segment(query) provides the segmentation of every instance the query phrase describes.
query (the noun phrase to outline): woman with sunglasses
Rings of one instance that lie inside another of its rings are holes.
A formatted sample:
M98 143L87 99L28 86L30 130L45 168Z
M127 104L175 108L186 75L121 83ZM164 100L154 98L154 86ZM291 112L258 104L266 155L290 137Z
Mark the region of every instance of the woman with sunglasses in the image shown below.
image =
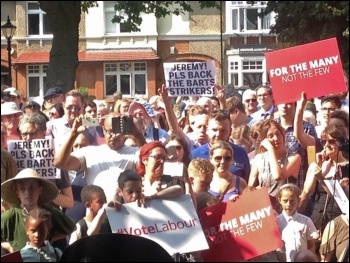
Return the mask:
M282 211L276 198L280 186L286 183L296 183L301 161L301 156L297 153L289 153L286 148L284 130L280 124L271 119L266 119L259 124L258 131L258 140L260 141L259 152L254 158L251 168L248 185L258 188L263 187L267 187L273 207L278 214Z
M316 155L316 161L317 165L310 165L307 174L301 198L302 200L311 196L314 206L312 211L311 218L315 224L316 227L322 231L327 222L342 214L342 212L336 202L333 198L323 180L331 180L338 179L341 185L346 182L348 185L349 171L348 173L349 162L339 147L344 143L348 143L348 135L343 127L335 125L328 125L322 133L320 141L324 149Z
M215 167L213 178L208 191L210 193L221 201L234 200L238 196L242 194L244 190L247 186L247 182L242 178L230 172L230 168L233 162L233 149L231 145L227 142L223 141L218 141L210 147L210 161Z

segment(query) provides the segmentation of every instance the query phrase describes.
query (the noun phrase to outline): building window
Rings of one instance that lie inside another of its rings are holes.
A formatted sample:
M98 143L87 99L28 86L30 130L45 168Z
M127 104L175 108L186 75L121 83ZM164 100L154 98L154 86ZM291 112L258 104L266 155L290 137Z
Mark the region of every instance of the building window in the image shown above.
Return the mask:
M242 57L234 56L228 58L229 67L228 78L228 83L232 83L236 87L250 88L254 89L261 84L266 82L267 79L266 74L266 70L265 61L264 57Z
M47 72L48 66L47 64L43 65L39 65L35 64L36 65L27 65L27 93L29 98L32 99L39 97L39 98L43 98L45 93L48 89L46 84L47 82Z
M267 5L267 1L258 1L254 3L254 6L246 1L227 1L226 3L228 12L227 15L227 32L244 32L259 33L257 32L265 33L269 33L270 30L270 26L274 24L274 16L273 12L260 18L259 14L265 9Z
M45 12L41 10L38 2L27 2L27 6L28 24L27 32L29 36L46 35L52 35L52 29L47 19L47 16Z
M104 1L104 8L105 28L105 34L109 34L130 33L130 30L128 30L123 22L127 19L127 15L124 12L120 11L116 11L115 12L114 7L116 3L115 1ZM116 14L124 17L123 21L121 23L113 23L112 20Z
M122 92L123 96L130 97L134 97L138 95L146 95L147 85L147 78L146 80L147 72L147 66L146 62L125 62L121 63L108 63L104 64L105 80L105 97L112 96L114 92L118 91Z

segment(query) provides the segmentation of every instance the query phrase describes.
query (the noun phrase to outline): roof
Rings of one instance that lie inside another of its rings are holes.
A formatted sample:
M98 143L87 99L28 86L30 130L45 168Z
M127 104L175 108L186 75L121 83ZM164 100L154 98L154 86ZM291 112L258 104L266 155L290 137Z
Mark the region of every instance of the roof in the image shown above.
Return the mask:
M82 51L78 52L78 58L79 62L90 62L94 61L109 62L125 61L129 61L158 60L159 58L153 49L124 49L123 50L93 51ZM45 63L49 63L50 52L25 52L20 55L15 59L13 60L12 64L32 64L39 63L37 64Z

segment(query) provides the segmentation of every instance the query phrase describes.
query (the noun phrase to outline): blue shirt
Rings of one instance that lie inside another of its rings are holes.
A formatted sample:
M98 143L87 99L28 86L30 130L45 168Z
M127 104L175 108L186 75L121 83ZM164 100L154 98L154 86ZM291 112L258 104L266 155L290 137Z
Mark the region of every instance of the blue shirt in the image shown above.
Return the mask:
M230 142L231 147L232 146L234 153L234 163L231 165L230 172L236 175L241 177L247 181L245 182L248 182L250 171L250 165L248 156L245 150L242 146L236 145ZM210 147L209 143L207 143L193 150L192 151L192 159L198 158L209 159L209 155Z

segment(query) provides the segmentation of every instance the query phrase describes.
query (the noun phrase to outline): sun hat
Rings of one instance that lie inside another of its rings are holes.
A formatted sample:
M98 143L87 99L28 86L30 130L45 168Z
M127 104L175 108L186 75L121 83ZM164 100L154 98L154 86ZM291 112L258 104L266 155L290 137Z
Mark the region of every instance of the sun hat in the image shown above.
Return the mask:
M42 205L50 202L57 197L58 193L58 189L55 184L50 181L46 179L41 177L34 169L30 168L25 168L18 173L15 177L7 180L1 184L1 196L4 201L13 205L19 205L21 202L14 188L14 183L26 179L35 179L40 181L43 186L43 191L40 195L38 200L38 204Z
M14 87L10 87L3 90L4 93L7 93L11 96L17 96L15 97L19 96L19 94L18 90Z
M1 104L1 116L6 115L10 115L18 113L24 114L23 113L20 109L19 111L17 104L14 102L3 102L5 103Z

